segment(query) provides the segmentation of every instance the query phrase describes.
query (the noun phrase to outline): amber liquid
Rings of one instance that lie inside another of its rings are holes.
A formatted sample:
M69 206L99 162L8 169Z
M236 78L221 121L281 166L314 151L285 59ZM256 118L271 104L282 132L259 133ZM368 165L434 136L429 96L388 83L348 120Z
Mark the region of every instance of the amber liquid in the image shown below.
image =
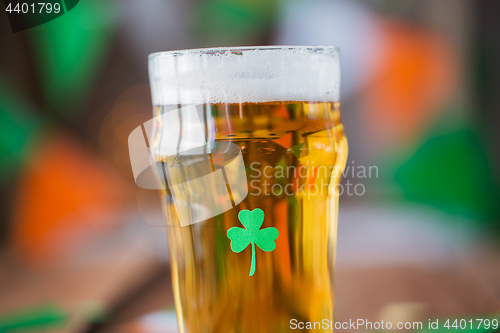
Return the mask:
M231 141L241 148L246 170L249 193L241 203L224 213L202 222L182 227L177 220L177 213L168 189L162 193L166 218L175 300L180 332L199 333L274 333L291 331L291 319L301 322L313 322L332 321L334 305L333 280L337 227L338 197L335 190L346 162L348 148L341 121L339 103L276 102L261 104L222 104L202 106L215 125L215 142ZM242 210L263 209L265 216L262 228L274 227L279 230L275 251L266 252L256 248L256 269L254 276L249 276L251 261L251 245L239 253L232 252L227 232L232 227L242 227L237 214ZM175 107L159 106L155 108L157 115ZM331 329L316 329L315 332L331 331Z

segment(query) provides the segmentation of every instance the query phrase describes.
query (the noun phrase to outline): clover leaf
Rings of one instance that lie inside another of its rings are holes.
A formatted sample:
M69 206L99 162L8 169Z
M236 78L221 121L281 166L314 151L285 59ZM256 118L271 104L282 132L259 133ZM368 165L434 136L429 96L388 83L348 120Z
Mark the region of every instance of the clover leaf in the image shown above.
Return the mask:
M268 252L273 251L276 247L275 241L279 235L279 231L273 227L262 229L260 229L264 220L264 212L260 209L257 208L252 211L248 210L239 211L238 218L245 228L235 227L230 228L227 232L227 236L231 241L231 248L234 253L241 253L250 243L252 246L252 256L250 276L254 275L256 263L255 254L255 244L262 250Z

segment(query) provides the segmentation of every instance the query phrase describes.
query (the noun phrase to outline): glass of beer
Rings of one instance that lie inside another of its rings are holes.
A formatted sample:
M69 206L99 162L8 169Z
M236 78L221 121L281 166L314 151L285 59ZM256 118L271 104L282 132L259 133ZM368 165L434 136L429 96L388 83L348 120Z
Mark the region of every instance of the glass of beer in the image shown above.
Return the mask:
M149 69L155 117L152 122L150 138L151 153L160 187L167 228L175 302L180 332L240 333L287 332L295 328L305 331L333 331L333 282L337 228L339 181L346 162L348 150L340 115L340 70L338 49L333 47L288 46L266 46L185 50L155 53L149 56Z

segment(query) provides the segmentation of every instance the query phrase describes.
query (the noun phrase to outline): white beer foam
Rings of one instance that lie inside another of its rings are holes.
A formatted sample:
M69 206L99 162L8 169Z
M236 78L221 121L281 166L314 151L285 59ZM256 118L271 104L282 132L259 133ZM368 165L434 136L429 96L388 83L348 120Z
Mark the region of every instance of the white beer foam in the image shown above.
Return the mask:
M255 103L281 101L335 102L339 100L340 90L340 67L338 50L332 47L305 47L292 46L268 48L262 47L204 49L155 53L149 56L149 68L153 101L154 105L238 103Z

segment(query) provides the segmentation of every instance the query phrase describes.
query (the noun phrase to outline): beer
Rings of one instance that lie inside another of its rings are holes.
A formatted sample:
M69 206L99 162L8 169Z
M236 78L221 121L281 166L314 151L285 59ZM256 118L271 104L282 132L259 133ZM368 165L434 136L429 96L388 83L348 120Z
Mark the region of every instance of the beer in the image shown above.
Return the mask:
M171 126L172 120L164 121L161 117L181 109L190 103L155 105L156 120L152 145L157 160L161 161L166 187L161 192L166 218L174 294L180 332L242 333L259 332L289 332L295 322L315 323L314 327L302 331L331 332L333 325L333 279L337 226L338 192L336 188L347 158L347 144L340 116L340 103L336 101L295 101L292 94L288 99L276 101L256 98L236 103L227 98L227 102L195 104L202 125L204 140L209 143L201 149L181 153L182 140L169 135L165 128ZM213 173L236 160L241 152L245 173L235 181L247 191L239 198L228 168L224 174L221 189L227 185L231 206L224 206L223 212L201 221L186 221L181 216L191 216L193 207L204 206L209 198L216 206L220 200L212 191L217 185L187 187L182 184ZM262 231L273 227L280 233L268 249L249 246L239 252L235 252L229 230L235 227L243 228L240 212L248 210L254 212L260 209L263 213ZM182 124L187 118L179 113L178 138L188 135ZM161 146L163 141L178 152L168 153ZM231 153L228 144L235 145Z

